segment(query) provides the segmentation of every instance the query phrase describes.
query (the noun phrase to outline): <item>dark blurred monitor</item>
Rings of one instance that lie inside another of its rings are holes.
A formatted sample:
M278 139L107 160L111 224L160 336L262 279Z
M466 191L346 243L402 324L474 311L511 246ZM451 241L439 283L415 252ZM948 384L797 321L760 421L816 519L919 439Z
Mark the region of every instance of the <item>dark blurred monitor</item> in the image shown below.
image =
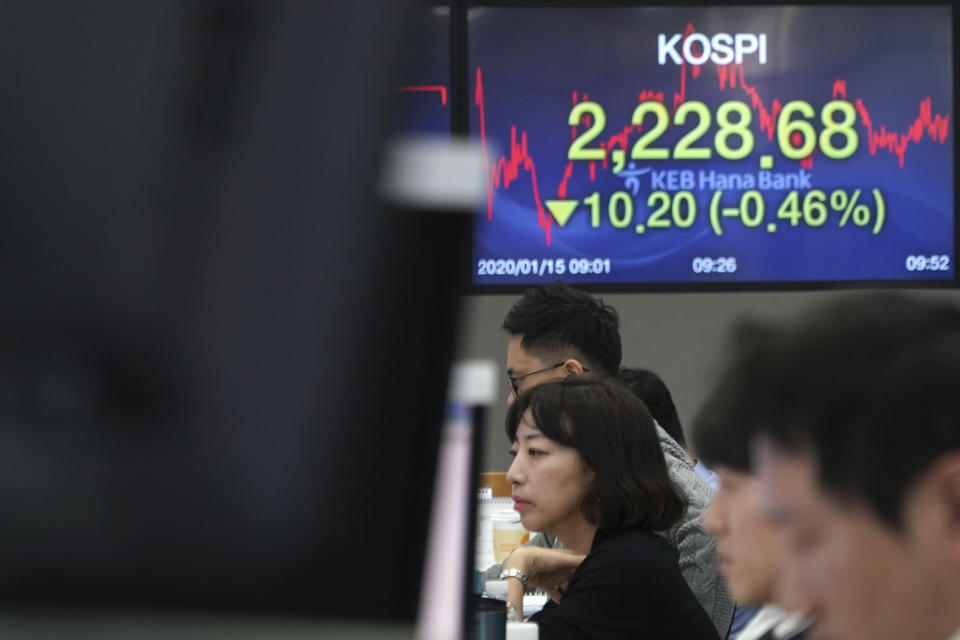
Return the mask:
M0 605L158 607L293 614L314 617L409 622L415 618L435 463L459 292L468 269L469 221L463 216L382 205L376 194L382 150L414 28L415 2L356 0L344 2L141 1L103 0L79 3L19 1L0 4L0 123L0 455Z
M490 360L464 360L456 363L452 370L436 475L417 625L418 640L447 640L468 635L473 629L473 611L468 596L474 592L474 557L470 551L475 548L476 530L476 501L468 498L477 494L485 410L496 400L497 376L495 361Z

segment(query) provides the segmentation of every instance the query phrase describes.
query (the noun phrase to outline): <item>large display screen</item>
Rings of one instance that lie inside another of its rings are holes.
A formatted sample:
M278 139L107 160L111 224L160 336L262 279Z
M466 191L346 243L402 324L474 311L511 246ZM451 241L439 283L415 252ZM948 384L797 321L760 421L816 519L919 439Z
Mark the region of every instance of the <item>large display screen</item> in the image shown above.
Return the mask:
M467 11L471 134L480 139L487 159L487 199L475 227L473 278L474 285L521 285L562 279L572 283L617 286L712 286L716 284L953 281L955 272L952 12L949 6L595 7L544 8L472 7Z

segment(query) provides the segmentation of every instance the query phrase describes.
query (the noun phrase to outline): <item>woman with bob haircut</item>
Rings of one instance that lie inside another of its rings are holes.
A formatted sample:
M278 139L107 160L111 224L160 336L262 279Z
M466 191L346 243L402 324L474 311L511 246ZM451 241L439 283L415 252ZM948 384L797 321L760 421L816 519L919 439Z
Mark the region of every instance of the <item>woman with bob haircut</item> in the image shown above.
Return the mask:
M539 625L539 639L598 638L717 640L717 631L681 575L676 552L656 531L665 530L679 520L687 505L683 496L671 482L652 418L643 403L617 380L570 377L563 380L541 384L519 395L509 408L505 426L514 459L506 475L522 522L526 530L555 534L567 549L558 550L527 546L515 550L502 564L501 578L508 583L508 609L513 619L522 608L523 589L529 585L546 590L552 601L530 619Z

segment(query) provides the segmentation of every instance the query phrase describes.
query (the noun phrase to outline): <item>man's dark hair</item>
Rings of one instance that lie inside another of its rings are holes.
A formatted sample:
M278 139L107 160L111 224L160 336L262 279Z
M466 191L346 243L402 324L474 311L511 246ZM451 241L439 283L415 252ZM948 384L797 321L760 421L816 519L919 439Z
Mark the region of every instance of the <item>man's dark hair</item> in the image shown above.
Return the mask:
M598 374L613 374L618 370L622 356L618 314L613 308L597 298L558 281L553 283L529 288L513 306L504 320L502 328L511 336L522 335L521 345L525 351L546 361L575 355Z
M663 429L668 434L682 447L686 448L686 441L676 408L669 390L664 382L655 372L641 368L621 368L618 373L618 377L625 386L641 399L647 407L652 416Z
M693 419L691 429L693 451L699 460L709 467L724 466L742 473L752 472L751 437L756 429L757 411L762 405L753 395L752 349L758 349L765 339L773 338L766 332L773 331L770 327L751 321L745 321L736 326L732 341L732 351L738 354L738 359L724 373Z
M865 504L893 529L900 529L904 499L916 480L944 453L960 450L960 308L938 300L888 293L872 293L841 298L816 308L797 323L761 331L733 365L730 374L739 380L729 390L728 406L742 409L728 412L746 418L744 427L767 438L782 451L810 454L816 466L821 487L839 499Z
M576 376L539 385L519 395L508 410L505 429L510 440L514 442L521 418L529 408L536 429L549 438L563 445L577 449L594 474L594 480L583 501L582 511L587 520L604 530L640 527L656 531L668 529L680 519L686 509L687 500L670 479L652 418L642 402L614 378L593 379Z

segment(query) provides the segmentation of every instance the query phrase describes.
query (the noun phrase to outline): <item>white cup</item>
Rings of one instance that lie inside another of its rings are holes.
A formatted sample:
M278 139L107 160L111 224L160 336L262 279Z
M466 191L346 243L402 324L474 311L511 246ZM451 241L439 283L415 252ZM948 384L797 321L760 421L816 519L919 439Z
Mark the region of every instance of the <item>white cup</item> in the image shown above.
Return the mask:
M493 548L495 561L499 563L503 561L509 553L529 540L529 534L522 526L519 515L516 511L511 510L497 511L491 515Z

